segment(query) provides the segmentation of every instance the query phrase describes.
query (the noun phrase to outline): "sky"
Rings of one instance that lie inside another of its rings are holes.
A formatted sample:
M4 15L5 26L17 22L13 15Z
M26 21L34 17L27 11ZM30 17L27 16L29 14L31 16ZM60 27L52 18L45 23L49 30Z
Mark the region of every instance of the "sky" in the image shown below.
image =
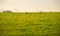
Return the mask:
M60 4L60 2L59 4L60 0L2 0L0 3L0 11L8 10L21 12L35 12L39 11L37 12L42 11L60 11L60 6L59 8Z

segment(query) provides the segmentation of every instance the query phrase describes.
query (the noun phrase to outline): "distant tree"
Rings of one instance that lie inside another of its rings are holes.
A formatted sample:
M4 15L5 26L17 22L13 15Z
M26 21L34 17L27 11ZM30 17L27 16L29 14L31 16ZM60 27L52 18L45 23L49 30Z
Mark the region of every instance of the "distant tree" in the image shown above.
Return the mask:
M41 11L38 13L41 14Z
M8 13L13 11L7 10L2 12L8 12Z
M28 14L28 12L25 13Z

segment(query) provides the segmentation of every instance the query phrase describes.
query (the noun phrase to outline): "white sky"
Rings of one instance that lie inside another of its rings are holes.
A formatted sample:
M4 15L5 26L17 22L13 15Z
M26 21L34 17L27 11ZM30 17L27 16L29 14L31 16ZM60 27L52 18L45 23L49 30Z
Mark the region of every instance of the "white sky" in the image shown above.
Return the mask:
M60 11L60 7L58 6L60 6L59 1L60 3L60 0L5 0L1 2L0 3L0 10L3 10L1 9L6 10L19 11Z

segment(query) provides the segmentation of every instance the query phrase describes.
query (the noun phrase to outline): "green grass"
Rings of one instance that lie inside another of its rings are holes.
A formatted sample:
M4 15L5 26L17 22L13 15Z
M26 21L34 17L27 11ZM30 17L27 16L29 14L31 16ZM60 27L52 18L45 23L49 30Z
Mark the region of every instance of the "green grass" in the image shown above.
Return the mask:
M37 13L27 13L29 14L23 13L0 13L0 36L60 36L60 13L58 12L42 12L41 14Z

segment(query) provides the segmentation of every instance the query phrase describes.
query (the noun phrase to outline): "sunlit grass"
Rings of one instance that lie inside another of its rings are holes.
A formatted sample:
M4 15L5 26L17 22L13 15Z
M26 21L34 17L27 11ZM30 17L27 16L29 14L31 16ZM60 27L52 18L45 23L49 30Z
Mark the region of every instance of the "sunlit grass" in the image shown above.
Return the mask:
M41 14L37 13L26 13L28 14L24 13L0 13L0 36L59 36L60 30L60 15L59 17L60 13L58 12L48 12L50 13L46 12L44 13L43 11Z

